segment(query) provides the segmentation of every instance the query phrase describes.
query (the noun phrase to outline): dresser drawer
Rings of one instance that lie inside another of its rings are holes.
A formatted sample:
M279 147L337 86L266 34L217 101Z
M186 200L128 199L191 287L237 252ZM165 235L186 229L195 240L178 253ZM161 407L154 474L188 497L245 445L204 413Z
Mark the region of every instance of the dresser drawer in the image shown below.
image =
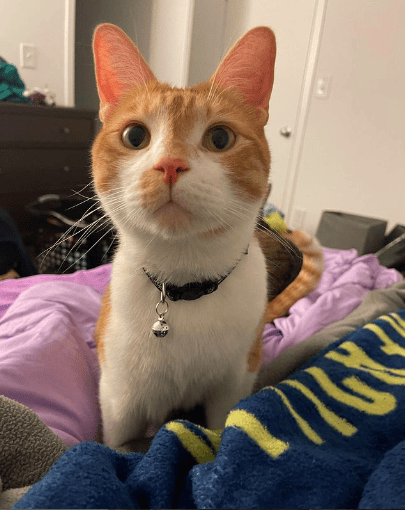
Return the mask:
M0 111L0 147L13 147L17 146L21 147L38 146L80 146L87 147L91 144L93 137L93 129L94 123L91 118L78 118L66 116L52 116L36 115L35 117L31 115L14 113L4 113Z
M65 189L70 187L77 191L91 180L90 173L90 154L88 150L82 149L49 149L45 150L35 149L0 149L0 189L2 195L36 190L40 193L45 192L57 192L61 188Z

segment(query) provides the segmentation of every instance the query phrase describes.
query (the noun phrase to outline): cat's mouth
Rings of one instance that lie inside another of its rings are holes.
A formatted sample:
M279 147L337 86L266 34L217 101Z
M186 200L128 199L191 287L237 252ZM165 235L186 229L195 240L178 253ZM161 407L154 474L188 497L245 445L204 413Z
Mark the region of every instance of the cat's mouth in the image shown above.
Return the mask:
M168 228L171 230L185 230L189 228L193 217L192 213L182 206L176 202L170 199L154 211L153 215L161 227Z
M182 206L172 199L170 199L161 205L155 210L154 214L162 212L171 211L176 211L174 210L182 211L186 213L191 214L187 209Z

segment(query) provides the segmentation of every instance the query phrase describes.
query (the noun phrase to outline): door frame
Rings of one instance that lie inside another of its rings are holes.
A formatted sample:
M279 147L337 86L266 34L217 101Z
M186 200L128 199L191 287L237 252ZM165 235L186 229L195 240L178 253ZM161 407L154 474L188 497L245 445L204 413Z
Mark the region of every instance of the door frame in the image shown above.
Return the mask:
M288 166L288 171L283 195L281 208L285 213L287 224L291 224L293 220L293 214L296 185L298 179L302 153L313 88L315 78L315 74L322 37L323 28L326 15L327 0L317 0L310 38L310 40L300 98L294 139L291 148Z
M76 4L76 0L65 0L64 4L65 8L64 40L64 91L63 104L67 107L75 107L75 24Z

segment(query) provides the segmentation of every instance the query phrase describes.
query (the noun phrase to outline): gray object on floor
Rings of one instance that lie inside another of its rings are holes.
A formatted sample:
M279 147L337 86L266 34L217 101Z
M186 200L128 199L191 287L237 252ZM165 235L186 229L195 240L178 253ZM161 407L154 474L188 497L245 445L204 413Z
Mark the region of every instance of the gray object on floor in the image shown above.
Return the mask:
M384 243L384 238L387 222L388 221L336 211L323 211L321 219L316 233L316 237L324 247L340 249L347 249L356 248L359 256L369 253L374 253L382 247Z

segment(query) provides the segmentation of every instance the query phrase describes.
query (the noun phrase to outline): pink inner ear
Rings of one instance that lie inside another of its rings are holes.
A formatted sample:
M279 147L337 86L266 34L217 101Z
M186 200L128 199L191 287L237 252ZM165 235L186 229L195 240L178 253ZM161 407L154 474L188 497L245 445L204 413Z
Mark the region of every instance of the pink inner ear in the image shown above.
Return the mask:
M94 50L95 66L96 78L100 99L103 102L114 103L120 89L120 84L111 66L110 52L108 50L108 45L107 41L100 32L102 30L98 30L95 34L93 46Z
M107 103L112 106L118 101L118 97L127 89L154 79L156 79L150 70L139 51L130 39L122 30L115 26L110 24L104 24L97 27L94 35L93 44L96 72L96 80L101 103Z
M235 87L251 105L268 111L268 105L272 89L274 77L274 68L276 52L276 46L275 37L272 31L266 27L257 27L246 34L232 47L219 67L213 78L222 88Z

